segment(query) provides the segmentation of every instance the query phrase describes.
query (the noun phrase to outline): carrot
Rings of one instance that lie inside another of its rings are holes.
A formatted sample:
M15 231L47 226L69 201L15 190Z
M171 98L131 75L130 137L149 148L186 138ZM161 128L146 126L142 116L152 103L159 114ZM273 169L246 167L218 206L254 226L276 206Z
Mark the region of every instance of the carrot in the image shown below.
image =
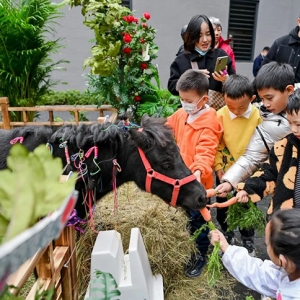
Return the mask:
M210 222L212 218L209 210L205 207L199 210L202 216L206 222Z
M211 208L225 208L230 206L234 204L238 201L238 198L236 197L232 197L232 198L226 201L227 202L220 203L216 202L210 205L206 205L206 207Z
M206 192L207 195L205 196L208 198L216 196L218 193L215 189L207 189Z

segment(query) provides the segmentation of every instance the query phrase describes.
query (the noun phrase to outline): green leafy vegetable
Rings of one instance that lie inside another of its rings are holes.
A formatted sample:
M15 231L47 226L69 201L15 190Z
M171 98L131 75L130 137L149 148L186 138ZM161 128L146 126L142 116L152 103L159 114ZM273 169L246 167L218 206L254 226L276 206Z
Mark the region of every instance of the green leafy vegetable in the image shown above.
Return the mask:
M36 223L41 218L58 209L67 196L71 193L74 188L76 176L72 176L68 181L62 184L59 181L62 169L62 163L60 158L53 158L44 145L39 146L32 152L28 152L24 146L17 144L11 148L10 154L7 159L8 169L0 171L0 243L9 240Z
M252 201L248 201L246 204L236 203L232 205L228 208L227 214L226 221L228 225L228 232L234 230L238 227L247 230L252 228L258 231L261 236L264 233L266 221L265 219L265 215Z
M121 295L120 291L117 288L118 286L113 276L109 273L102 272L100 271L96 271L96 279L91 280L91 286L90 293L95 295L91 295L94 297L90 297L86 300L110 300L114 297L119 296ZM100 299L99 293L102 295Z

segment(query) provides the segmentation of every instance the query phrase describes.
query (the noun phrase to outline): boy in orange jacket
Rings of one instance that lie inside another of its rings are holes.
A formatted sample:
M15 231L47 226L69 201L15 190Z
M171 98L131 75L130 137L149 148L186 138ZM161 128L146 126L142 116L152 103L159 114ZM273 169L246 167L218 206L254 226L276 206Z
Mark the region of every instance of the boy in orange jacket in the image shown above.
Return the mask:
M216 111L207 105L209 99L208 95L209 83L208 79L202 71L190 69L183 73L177 83L176 88L179 94L182 107L168 118L167 124L172 128L183 159L185 163L197 178L197 180L203 184L206 189L212 188L214 183L213 172L213 167L216 153L223 130L222 126L217 117ZM192 256L186 267L185 274L189 277L198 277L201 273L202 269L205 264L205 256L209 246L208 231L204 231L195 242L199 252ZM187 211L190 218L190 230L192 234L204 224L204 220L198 211Z

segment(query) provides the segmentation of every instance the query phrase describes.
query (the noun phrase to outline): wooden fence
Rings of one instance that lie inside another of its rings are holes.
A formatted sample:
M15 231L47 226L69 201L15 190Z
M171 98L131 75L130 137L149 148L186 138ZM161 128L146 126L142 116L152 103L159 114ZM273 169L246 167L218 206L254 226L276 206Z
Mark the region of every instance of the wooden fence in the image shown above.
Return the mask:
M36 125L38 126L43 125L60 126L64 124L77 124L82 123L87 124L91 124L97 122L87 121L80 121L79 113L80 111L89 112L99 112L98 122L102 123L105 118L104 113L107 112L111 113L109 121L114 122L117 117L117 110L109 105L103 105L97 108L87 107L72 107L56 106L34 107L9 107L9 98L3 97L5 98L0 98L0 109L2 116L2 121L0 121L0 128L6 129L10 129L16 126L23 126ZM45 122L29 122L27 114L29 112L44 112L46 111L49 115L49 121ZM53 112L74 112L74 122L62 121L64 122L58 122L54 121L54 116ZM22 112L22 122L12 122L10 116L10 112Z
M47 247L38 251L31 259L26 262L13 274L7 279L7 284L17 287L18 289L12 289L11 292L16 295L19 293L19 290L32 274L34 269L36 269L38 276L25 300L34 300L36 291L48 290L53 287L55 292L52 299L57 300L77 300L78 298L76 261L75 234L74 226L65 227L61 235L54 243L50 243Z

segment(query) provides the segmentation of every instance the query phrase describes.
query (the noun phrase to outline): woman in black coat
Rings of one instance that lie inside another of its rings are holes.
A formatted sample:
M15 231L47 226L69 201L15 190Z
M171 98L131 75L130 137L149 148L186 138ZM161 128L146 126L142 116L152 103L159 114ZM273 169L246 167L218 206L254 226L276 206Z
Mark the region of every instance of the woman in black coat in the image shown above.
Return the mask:
M228 75L235 74L235 70L232 66L232 62L230 58L228 58L227 67L227 73L220 71L220 73L214 72L217 57L227 56L226 52L219 48L215 49L215 36L213 27L207 16L203 15L195 15L190 21L187 27L184 37L184 46L185 52L178 56L171 65L170 70L170 77L168 83L168 90L174 95L179 95L176 89L177 82L181 75L187 70L192 68L194 69L198 69L204 73L209 79L210 98L209 105L217 110L225 105L222 93L222 83L226 80Z

